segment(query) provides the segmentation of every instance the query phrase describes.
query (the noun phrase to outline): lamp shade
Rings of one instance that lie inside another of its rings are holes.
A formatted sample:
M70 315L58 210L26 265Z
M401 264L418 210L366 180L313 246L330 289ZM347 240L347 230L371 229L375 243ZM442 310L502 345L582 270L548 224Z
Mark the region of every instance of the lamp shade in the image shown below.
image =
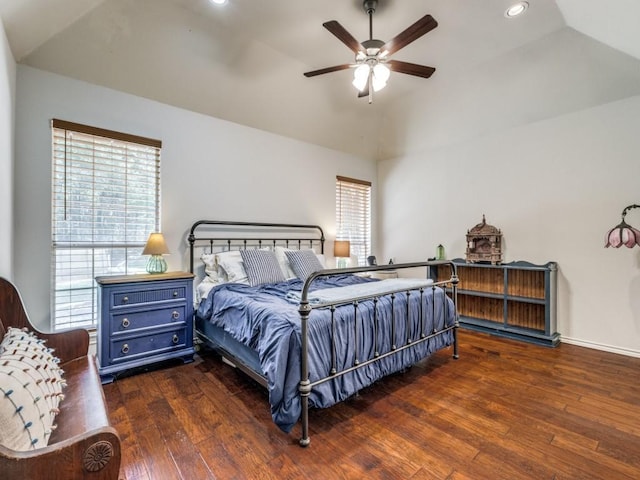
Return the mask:
M346 257L350 257L350 241L340 240L335 240L334 243L334 256L343 258Z
M370 72L370 66L367 64L361 64L355 69L354 74L354 78L352 83L357 90L362 92L367 85Z
M374 91L378 91L385 87L389 78L390 74L389 68L385 65L380 63L375 65L373 69L372 86L373 84Z
M170 253L168 249L164 238L162 233L151 233L147 241L144 249L142 253L144 255L161 255Z
M605 247L611 247L618 248L624 245L629 248L639 245L640 247L640 231L626 223L625 218L630 209L640 208L639 204L634 204L626 207L622 212L622 219L620 224L608 231L605 240Z

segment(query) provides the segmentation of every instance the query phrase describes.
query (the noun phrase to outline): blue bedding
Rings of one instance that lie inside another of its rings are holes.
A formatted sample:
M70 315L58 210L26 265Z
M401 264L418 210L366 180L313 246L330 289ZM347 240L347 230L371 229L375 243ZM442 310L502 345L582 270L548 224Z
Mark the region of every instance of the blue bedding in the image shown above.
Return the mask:
M222 328L238 341L257 351L264 374L267 379L273 421L285 432L289 432L299 419L301 408L298 386L300 379L300 341L301 331L298 304L290 299L292 291L301 291L303 282L294 279L286 282L255 287L232 283L223 284L212 289L207 298L201 302L196 315ZM360 363L374 356L374 351L387 352L391 343L391 299L389 295L378 298L377 306L379 327L377 345L374 345L373 322L374 301L360 301L357 312L357 345L354 323L354 305L339 306L335 310L335 330L340 340L335 347L338 370L353 366L356 349ZM413 364L432 353L453 343L453 332L448 332L342 376L315 386L309 398L310 406L320 408L328 407L341 401L386 375L396 372ZM455 316L453 304L440 288L425 288L423 296L414 291L409 297L410 318L408 336L416 339L422 329L428 334L454 324ZM329 308L319 308L312 311L309 318L309 369L311 382L328 376L331 366L331 313ZM392 343L400 347L407 342L407 295L403 293L395 295L395 335ZM376 281L346 274L317 278L309 291ZM433 313L433 299L435 298L435 319Z

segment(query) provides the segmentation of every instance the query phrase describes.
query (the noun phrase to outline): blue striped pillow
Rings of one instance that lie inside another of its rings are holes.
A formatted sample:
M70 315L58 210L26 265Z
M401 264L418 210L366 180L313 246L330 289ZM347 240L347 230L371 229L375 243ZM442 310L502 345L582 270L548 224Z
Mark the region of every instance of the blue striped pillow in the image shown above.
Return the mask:
M285 281L284 275L281 269L275 254L271 251L249 249L251 250L241 250L240 253L244 264L244 268L247 274L249 285L256 286L263 284L283 282Z
M295 274L300 280L305 281L310 274L323 269L323 267L316 255L312 250L289 250L285 252L292 269Z

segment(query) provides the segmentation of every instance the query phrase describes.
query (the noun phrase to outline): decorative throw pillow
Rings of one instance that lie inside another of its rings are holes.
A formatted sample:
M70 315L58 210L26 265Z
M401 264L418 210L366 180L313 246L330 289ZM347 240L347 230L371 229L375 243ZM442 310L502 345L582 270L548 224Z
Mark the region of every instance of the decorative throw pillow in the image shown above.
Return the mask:
M300 280L305 281L310 274L323 269L323 267L316 255L312 250L290 250L285 252L285 253L293 271Z
M291 251L299 251L296 249L290 249L276 245L275 249L275 253L286 280L296 278L296 274L292 269L289 261L286 255L286 252ZM326 262L324 254L317 254L316 252L316 256L321 264L323 269L326 268ZM314 251L316 250L310 249L303 249L306 250Z
M47 445L58 409L59 403L63 397L62 389L64 382L58 359L52 355L52 350L46 347L43 341L33 333L10 327L5 335L0 347L0 444L17 451L25 451L43 447Z
M247 274L250 286L257 286L262 284L284 282L285 280L284 276L277 259L275 253L270 251L249 249L251 250L243 250L240 252L244 264L244 268Z

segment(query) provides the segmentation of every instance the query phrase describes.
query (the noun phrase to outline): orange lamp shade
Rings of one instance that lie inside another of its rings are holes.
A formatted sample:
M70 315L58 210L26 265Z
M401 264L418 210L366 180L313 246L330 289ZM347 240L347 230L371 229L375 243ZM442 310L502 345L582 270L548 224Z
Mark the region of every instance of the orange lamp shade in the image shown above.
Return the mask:
M334 256L340 258L350 257L350 241L340 240L336 240L334 243Z

